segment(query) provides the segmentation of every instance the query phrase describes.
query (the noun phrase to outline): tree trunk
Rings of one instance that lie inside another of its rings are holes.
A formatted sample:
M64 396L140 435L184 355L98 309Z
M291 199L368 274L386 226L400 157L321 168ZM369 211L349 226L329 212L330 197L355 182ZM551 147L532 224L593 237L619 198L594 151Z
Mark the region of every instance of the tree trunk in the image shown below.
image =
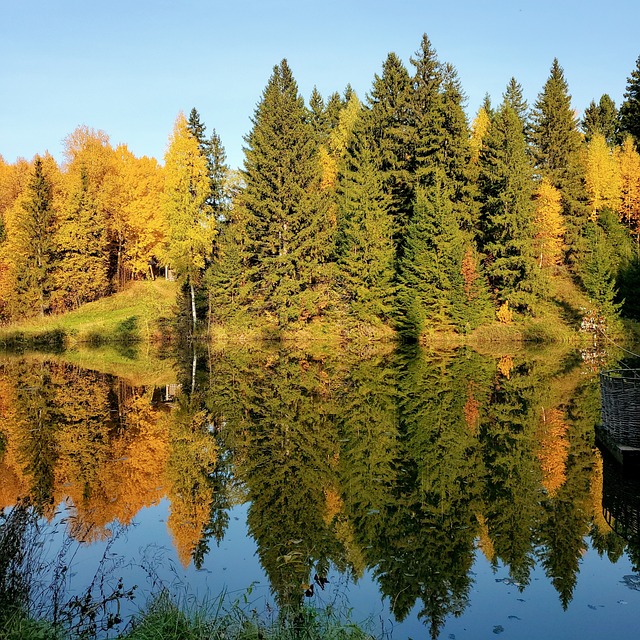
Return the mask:
M194 286L190 280L189 287L190 285L191 302L192 324L192 330L195 335L197 318L196 316L195 293Z

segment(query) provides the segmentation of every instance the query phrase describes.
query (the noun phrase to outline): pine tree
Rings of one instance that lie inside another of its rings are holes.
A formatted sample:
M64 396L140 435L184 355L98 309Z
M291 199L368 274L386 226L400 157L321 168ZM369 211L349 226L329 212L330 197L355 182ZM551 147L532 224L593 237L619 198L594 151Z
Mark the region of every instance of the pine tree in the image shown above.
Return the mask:
M636 62L636 67L631 73L627 80L626 90L624 94L624 100L620 107L619 114L619 123L620 133L623 137L627 133L633 136L636 145L640 150L640 55Z
M532 171L520 119L514 110L505 101L492 121L480 158L481 249L485 255L486 270L492 290L499 300L523 311L532 309L535 302L535 260L533 250L533 236Z
M532 117L531 138L536 171L543 177L548 178L553 186L559 190L562 195L566 229L565 244L567 251L567 259L571 264L579 250L579 243L587 213L585 204L586 196L583 183L584 173L581 157L581 137L577 127L577 121L571 107L571 97L568 93L568 86L558 60L554 59L549 77L534 106Z
M274 70L255 112L252 131L246 138L244 177L246 182L243 199L248 215L247 229L251 271L250 280L255 296L256 310L277 319L281 326L300 319L310 319L320 314L327 301L328 270L327 266L334 230L328 216L328 197L320 188L321 174L315 135L307 111L287 62L283 60Z
M355 318L367 322L377 322L390 318L393 292L394 263L393 226L388 206L389 201L383 190L381 175L365 132L360 129L350 144L339 178L338 191L339 220L338 237L338 287Z
M594 134L600 134L604 136L608 146L613 147L618 137L618 112L614 102L607 94L603 94L600 99L598 105L593 100L586 109L580 125L585 134L585 140L589 143Z

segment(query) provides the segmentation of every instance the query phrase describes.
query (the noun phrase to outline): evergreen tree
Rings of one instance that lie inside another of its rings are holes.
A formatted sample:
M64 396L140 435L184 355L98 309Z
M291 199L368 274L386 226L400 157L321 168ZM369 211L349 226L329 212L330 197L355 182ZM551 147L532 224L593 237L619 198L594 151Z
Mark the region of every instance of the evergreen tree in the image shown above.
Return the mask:
M390 316L393 290L394 264L393 226L388 207L388 199L383 191L382 178L365 132L361 130L357 132L350 146L339 177L338 192L339 222L338 235L339 288L354 315L361 320L367 322L384 320Z
M328 216L329 200L320 188L321 174L315 135L307 111L287 62L283 60L274 70L255 112L252 131L246 138L244 177L246 182L243 199L248 215L247 229L251 271L250 280L255 297L255 310L273 316L282 325L298 320L316 317L327 303L328 272L327 259L332 250L333 228Z
M528 132L529 108L526 100L524 99L522 87L513 76L509 82L503 95L503 99L513 110L517 115L522 123L525 134Z
M18 208L17 215L9 217L10 238L5 248L10 254L12 269L13 292L11 298L11 305L17 315L45 314L49 307L49 297L53 287L53 272L56 257L54 239L56 216L53 200L53 185L45 170L41 157L36 157L31 178L24 194L15 204Z
M595 221L588 221L585 230L585 250L580 262L580 276L585 289L590 298L598 307L601 312L608 320L613 320L621 306L614 302L617 294L615 279L616 273L616 262L615 251L602 226Z
M427 186L434 184L437 166L444 167L446 146L450 142L446 138L444 128L444 111L442 90L443 74L441 65L427 35L423 34L420 48L410 60L415 69L412 79L411 108L411 140L414 151L413 167L414 179L418 185ZM461 102L461 92L455 78L450 75L449 82L449 93L452 100Z
M442 179L429 189L419 188L415 208L407 233L404 252L398 266L397 310L399 331L408 337L418 338L428 324L461 326L463 322L462 309L464 302L464 280L462 274L462 263L465 249L463 237L456 222Z
M586 217L585 195L583 182L584 172L581 155L581 136L577 128L577 121L571 107L571 97L568 93L568 87L563 70L554 58L549 77L534 106L532 117L531 138L536 171L543 177L548 178L552 185L560 191L562 195L566 230L565 241L568 262L572 263L579 250L579 242Z
M210 137L205 138L206 126L201 122L199 112L194 107L190 113L187 123L189 130L198 142L201 153L205 157L210 181L210 194L206 202L217 219L222 217L228 206L229 197L227 193L226 182L229 169L226 163L226 153L219 136L214 128Z
M532 200L533 190L532 169L527 150L521 122L517 114L505 100L493 120L480 156L481 248L485 255L485 265L491 288L499 300L523 311L533 309L536 286L535 258L533 248L533 224L534 210Z
M598 105L593 100L586 109L580 125L585 134L585 141L590 142L592 137L596 134L603 135L608 145L612 148L616 142L618 135L618 113L614 102L607 94L603 94L600 99Z
M620 107L619 116L619 124L620 132L622 136L627 133L632 135L635 141L637 149L640 149L640 55L636 62L636 67L631 73L627 80L626 90L624 94L624 100Z
M370 122L371 134L376 145L376 151L383 174L385 190L391 198L390 210L394 219L394 237L397 248L404 236L407 224L411 216L413 196L412 184L413 180L412 145L408 132L410 113L410 102L411 82L407 69L395 53L390 53L384 62L381 76L375 75L372 90L368 97L370 108Z
M476 183L472 162L471 135L469 126L463 106L465 99L455 68L446 63L443 68L442 99L443 128L444 142L441 152L441 160L447 180L455 216L462 229L471 232L477 222Z

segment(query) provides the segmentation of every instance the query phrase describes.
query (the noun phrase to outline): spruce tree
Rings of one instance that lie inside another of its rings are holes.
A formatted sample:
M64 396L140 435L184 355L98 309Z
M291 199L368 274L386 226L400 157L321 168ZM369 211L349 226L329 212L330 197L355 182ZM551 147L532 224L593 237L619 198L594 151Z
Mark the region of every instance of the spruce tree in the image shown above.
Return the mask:
M525 127L528 121L529 113L528 102L524 99L522 87L518 81L512 76L503 95L504 101L512 108L522 122Z
M414 212L407 233L403 254L398 266L397 322L400 332L407 337L417 339L428 325L460 327L464 321L462 309L464 302L464 280L462 274L462 265L465 249L464 238L458 227L446 189L443 177L436 176L436 183L428 189L420 187L417 193Z
M603 94L600 99L597 105L593 100L586 109L580 125L585 134L585 141L589 143L595 134L599 134L603 135L608 145L612 148L617 141L618 133L618 112L614 102L607 94Z
M412 81L410 133L414 157L412 169L415 174L414 179L418 185L427 186L434 184L437 166L443 167L445 163L446 138L444 128L444 115L442 89L443 75L440 63L427 35L423 34L420 47L410 61L415 69Z
M493 120L480 155L481 248L485 256L485 265L491 288L498 300L522 311L531 310L535 303L534 294L536 287L536 268L533 247L533 227L534 211L532 199L533 191L532 169L519 116L505 100Z
M53 186L44 169L43 163L40 157L36 157L32 174L23 197L18 200L19 212L11 226L12 232L10 240L11 257L14 267L13 272L14 287L11 304L17 315L45 314L49 307L49 297L53 287L52 274L56 259L54 239L56 216L53 203Z
M444 142L440 151L441 163L445 173L455 216L461 228L468 232L473 232L473 227L477 223L476 184L472 162L471 132L464 108L465 97L455 68L446 63L443 68L442 97L443 134Z
M554 58L549 77L534 106L532 117L531 138L536 171L540 175L549 179L552 185L561 192L566 226L565 244L567 248L567 259L572 264L579 249L579 243L587 212L585 204L586 198L583 181L584 177L581 148L581 136L577 128L577 121L571 106L571 100L563 70Z
M309 115L287 62L283 60L274 69L253 117L253 128L246 138L243 201L247 211L247 247L250 254L250 281L255 298L255 312L268 314L282 326L297 320L313 318L320 314L327 299L328 277L327 259L332 250L333 229L328 216L328 197L320 188L321 175L316 140Z
M368 97L370 109L370 128L383 174L385 190L391 197L391 210L394 221L394 237L397 248L404 235L412 211L413 189L412 143L408 135L410 112L410 102L411 82L408 71L395 53L390 53L383 64L381 76L375 75L372 89Z
M624 94L624 100L620 107L619 116L620 124L619 122L620 131L622 138L627 133L632 135L635 141L637 149L640 149L640 55L636 62L636 67L631 73L627 80L626 90Z
M389 200L383 189L382 179L370 141L360 125L353 137L339 176L338 191L339 224L338 233L338 288L353 315L360 320L367 322L378 322L390 317L392 306L394 267L393 223L389 210Z

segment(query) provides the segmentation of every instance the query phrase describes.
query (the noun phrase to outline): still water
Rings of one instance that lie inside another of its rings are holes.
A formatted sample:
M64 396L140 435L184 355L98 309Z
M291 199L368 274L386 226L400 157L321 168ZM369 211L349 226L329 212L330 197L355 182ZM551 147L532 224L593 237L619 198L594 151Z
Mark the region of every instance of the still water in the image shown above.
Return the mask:
M594 427L601 417L597 370L613 363L612 356L555 349L482 353L466 348L432 351L418 348L298 349L274 345L147 360L97 367L69 363L69 356L7 356L0 359L0 506L6 515L26 496L39 517L37 534L43 538L31 583L57 582L61 600L84 592L92 584L118 591L123 622L163 587L183 600L224 598L260 615L301 605L333 609L378 636L394 638L602 638L636 638L640 622L640 478L600 453L594 442Z

